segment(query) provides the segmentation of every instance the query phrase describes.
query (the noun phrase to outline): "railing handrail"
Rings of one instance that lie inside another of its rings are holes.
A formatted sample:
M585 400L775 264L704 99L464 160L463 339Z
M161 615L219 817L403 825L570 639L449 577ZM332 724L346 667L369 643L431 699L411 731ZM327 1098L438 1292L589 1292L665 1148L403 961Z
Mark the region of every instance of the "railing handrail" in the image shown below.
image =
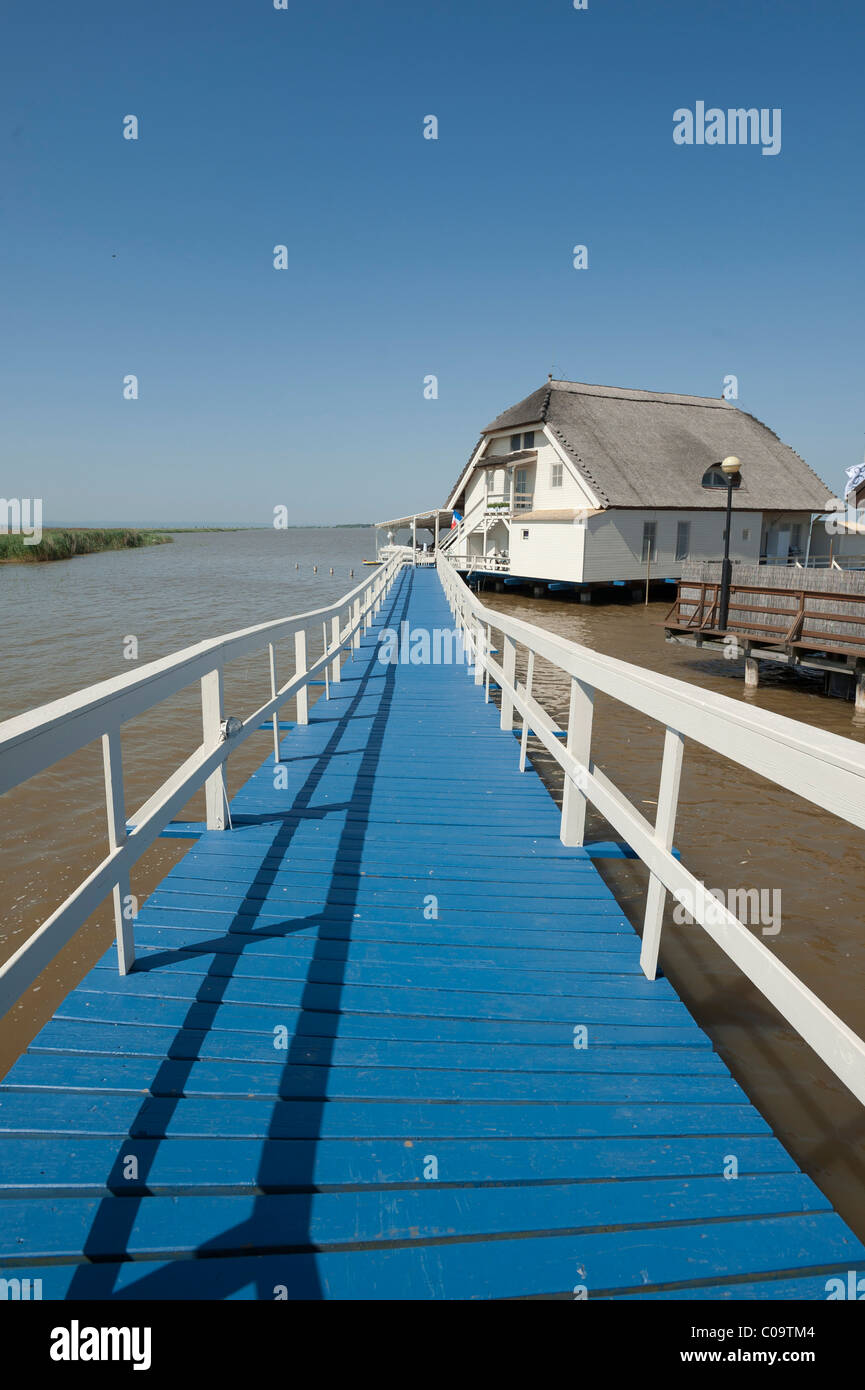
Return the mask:
M327 698L331 683L340 681L340 654L350 639L356 649L407 556L399 552L363 578L355 588L323 608L246 628L204 641L153 662L136 672L104 681L0 724L0 793L22 783L95 740L102 739L109 849L107 856L1 967L0 972L0 1015L6 1012L109 894L113 895L119 970L125 975L134 962L134 904L128 887L131 868L193 794L205 787L208 829L223 829L227 804L222 768L230 753L260 728L263 720L273 721L274 760L280 759L278 710L289 700L297 699L297 723L308 723L308 684L320 672L324 672ZM161 785L130 820L126 816L120 743L121 725L199 679L201 683L202 743ZM243 720L227 721L224 708L223 675L226 663L263 648L269 648L271 698ZM294 673L282 686L277 685L276 642L294 634ZM307 628L321 624L324 651L310 664L307 659Z
M650 869L640 960L646 977L655 979L666 895L669 891L860 1100L865 1104L865 1043L753 935L725 904L714 898L672 852L685 736L860 827L865 827L865 751L853 741L767 711L748 709L735 700L596 652L482 604L443 555L437 558L438 572L453 613L473 654L475 683L489 685L491 676L501 687L501 728L513 729L515 709L522 719L520 766L524 769L529 728L565 773L560 839L567 845L582 846L587 805L590 800ZM666 729L655 824L651 824L591 759L593 701L597 689L658 721ZM549 661L570 677L570 706L564 747L559 726L531 694L535 656ZM525 683L517 683L516 643L528 651ZM494 661L489 647L492 629L503 633L502 661Z
M380 566L338 600L319 609L270 621L216 636L156 659L133 671L109 678L0 722L0 794L50 766L56 759L41 765L35 757L33 769L23 774L11 765L8 755L16 748L73 722L112 701L112 722L121 724L193 682L203 669L212 669L214 655L228 662L339 613L368 588L380 571ZM80 738L67 751L71 754L91 742L94 735L83 725ZM143 704L136 696L146 692L147 698Z

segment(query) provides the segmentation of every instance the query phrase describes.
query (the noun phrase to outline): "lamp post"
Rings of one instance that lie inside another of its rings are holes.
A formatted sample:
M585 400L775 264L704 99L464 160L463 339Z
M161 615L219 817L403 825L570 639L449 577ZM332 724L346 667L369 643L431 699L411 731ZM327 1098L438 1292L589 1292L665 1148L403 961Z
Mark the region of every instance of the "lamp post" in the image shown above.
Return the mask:
M726 519L724 542L724 554L721 571L721 587L719 603L719 630L726 631L728 621L732 564L729 555L730 548L733 486L741 468L740 460L734 456L727 456L720 465L727 481Z

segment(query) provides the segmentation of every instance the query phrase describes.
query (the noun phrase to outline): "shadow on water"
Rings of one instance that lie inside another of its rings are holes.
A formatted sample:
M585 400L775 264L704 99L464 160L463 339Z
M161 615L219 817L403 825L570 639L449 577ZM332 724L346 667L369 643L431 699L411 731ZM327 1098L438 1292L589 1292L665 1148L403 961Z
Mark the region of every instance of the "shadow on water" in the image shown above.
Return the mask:
M201 1034L193 1056L159 1064L152 1085L157 1092L169 1076L173 1097L148 1096L141 1106L120 1149L106 1184L117 1194L100 1201L82 1251L89 1262L76 1268L66 1298L108 1299L115 1294L116 1264L126 1253L159 1148L165 1139L208 1028L213 1026L235 970L221 973L228 958L234 966L250 943L320 924L316 918L293 918L283 934L270 922L265 932L249 932L251 922L265 910L265 894L286 864L296 832L311 816L321 820L320 810L310 811L313 797L374 678L384 683L376 692L379 703L360 761L350 802L329 806L328 815L351 809L357 818L346 820L333 857L332 877L355 877L355 893L360 880L357 850L362 847L376 769L393 698L396 666L377 663L374 648L344 711L333 722L333 729L285 817L262 817L281 826L262 852L262 862L229 931L241 917L247 939L237 938L236 951L216 954L166 1056L193 1030ZM315 980L316 968L325 958L331 971L336 963L316 934L292 1037L258 1162L256 1187L293 1189L289 1249L309 1251L313 1247L312 1212L318 1149L326 1100L326 1082L338 1029L343 978L325 987ZM197 1248L196 1256L240 1254L241 1259L211 1264L205 1297L220 1299L251 1283L245 1256L256 1253L273 1233L272 1197L254 1196L248 1218ZM310 1036L315 1036L322 1081L321 1094L303 1102L302 1129L309 1142L296 1143L282 1099L292 1095L291 1069L309 1061ZM189 1280L197 1266L183 1258L123 1286L122 1297L152 1299L189 1295ZM282 1282L292 1298L316 1299L324 1296L315 1254L293 1255ZM407 614L413 576L409 570L392 590L384 623L396 626ZM328 928L341 921L346 941L345 964L356 902L354 892L348 901L328 905ZM131 1194L122 1176L123 1160L132 1153L139 1157L139 1190ZM136 973L173 962L168 952L136 965ZM272 1299L274 1292L270 1278L255 1277L257 1297ZM184 950L184 956L212 953L217 939ZM136 1148L135 1136L150 1129L158 1136ZM279 1151L286 1139L291 1140L289 1157ZM322 1010L323 990L327 991L328 1009ZM279 1246L271 1245L268 1253L279 1255Z

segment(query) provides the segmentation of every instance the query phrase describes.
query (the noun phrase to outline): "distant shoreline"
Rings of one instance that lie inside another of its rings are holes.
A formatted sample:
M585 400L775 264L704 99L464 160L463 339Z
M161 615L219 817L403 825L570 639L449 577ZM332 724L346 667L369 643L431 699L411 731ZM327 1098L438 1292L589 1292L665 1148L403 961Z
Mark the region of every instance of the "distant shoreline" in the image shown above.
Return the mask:
M39 541L29 545L28 538L21 534L0 534L0 564L20 564L50 562L70 559L78 555L172 543L172 535L160 531L131 528L45 528Z
M80 527L44 527L39 543L29 544L23 534L0 533L0 565L50 562L70 559L76 556L172 543L174 535L239 532L260 530L268 532L272 527L238 526ZM373 523L298 524L279 529L288 530L373 529Z

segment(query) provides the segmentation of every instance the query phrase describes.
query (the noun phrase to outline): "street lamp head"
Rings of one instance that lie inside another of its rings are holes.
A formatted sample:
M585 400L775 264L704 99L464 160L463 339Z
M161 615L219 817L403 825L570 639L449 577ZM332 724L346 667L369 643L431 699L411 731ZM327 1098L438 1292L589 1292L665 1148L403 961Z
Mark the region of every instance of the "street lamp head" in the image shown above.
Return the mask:
M741 467L741 463L738 457L734 456L727 456L720 465L723 472L729 477L734 476L739 473Z

